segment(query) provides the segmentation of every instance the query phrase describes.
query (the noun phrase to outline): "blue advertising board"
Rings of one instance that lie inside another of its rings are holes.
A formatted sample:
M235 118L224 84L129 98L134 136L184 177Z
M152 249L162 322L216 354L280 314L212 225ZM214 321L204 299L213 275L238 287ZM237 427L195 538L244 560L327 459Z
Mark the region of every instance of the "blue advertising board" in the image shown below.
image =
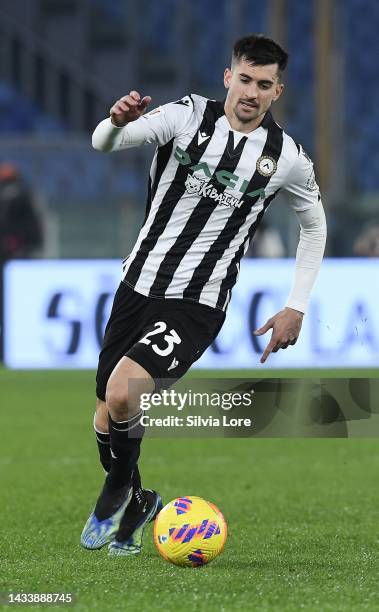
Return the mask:
M294 260L251 259L242 261L240 276L232 296L225 323L217 339L196 364L199 368L258 368L379 367L379 259L325 259L314 288L298 343L271 356L264 366L259 363L260 356L271 334L258 338L251 333L285 305L292 283L294 271ZM9 368L96 368L99 348L115 290L121 278L121 263L117 260L21 260L9 262L4 269L4 362Z

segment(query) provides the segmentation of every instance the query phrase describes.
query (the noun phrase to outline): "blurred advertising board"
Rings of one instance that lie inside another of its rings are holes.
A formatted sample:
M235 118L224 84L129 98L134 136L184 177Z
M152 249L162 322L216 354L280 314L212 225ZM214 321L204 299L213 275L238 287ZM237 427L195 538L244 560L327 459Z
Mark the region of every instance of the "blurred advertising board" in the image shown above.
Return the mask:
M215 342L195 365L200 368L265 368L379 367L379 259L325 259L315 286L300 337L296 345L272 355L264 366L259 363L260 356L271 334L258 338L253 335L253 331L284 306L291 287L294 271L294 260L251 259L242 261L240 277L234 290L224 326ZM8 262L4 268L3 288L4 296L4 363L11 368L95 368L104 328L110 311L113 295L121 277L121 263L117 260L20 260Z

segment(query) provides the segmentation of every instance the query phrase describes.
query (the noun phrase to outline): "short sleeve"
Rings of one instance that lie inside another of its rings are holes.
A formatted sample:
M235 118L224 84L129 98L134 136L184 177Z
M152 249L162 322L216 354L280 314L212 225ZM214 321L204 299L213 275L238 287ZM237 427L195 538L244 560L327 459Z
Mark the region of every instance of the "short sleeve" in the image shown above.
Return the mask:
M302 147L298 145L299 154L284 183L283 188L289 195L291 207L297 212L310 209L318 204L321 199L319 187L316 181L313 163Z

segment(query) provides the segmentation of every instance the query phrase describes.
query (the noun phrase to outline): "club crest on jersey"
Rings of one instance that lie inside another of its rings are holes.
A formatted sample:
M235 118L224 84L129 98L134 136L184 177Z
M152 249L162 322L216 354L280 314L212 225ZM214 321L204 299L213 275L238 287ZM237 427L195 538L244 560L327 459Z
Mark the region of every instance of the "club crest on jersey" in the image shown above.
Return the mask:
M186 190L189 194L196 194L204 198L209 198L216 201L219 204L229 207L239 208L243 204L243 200L240 200L226 191L220 193L213 185L210 181L204 180L190 174L188 174L185 184Z
M258 158L256 164L256 168L259 173L260 174L265 177L271 177L275 173L277 169L277 165L276 161L272 157L263 155Z

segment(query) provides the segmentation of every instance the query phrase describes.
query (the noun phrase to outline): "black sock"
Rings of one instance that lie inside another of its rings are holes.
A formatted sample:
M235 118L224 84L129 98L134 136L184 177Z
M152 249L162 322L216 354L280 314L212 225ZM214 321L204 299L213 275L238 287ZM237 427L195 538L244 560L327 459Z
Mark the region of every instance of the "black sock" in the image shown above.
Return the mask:
M101 464L105 472L109 473L111 466L110 437L109 432L102 432L97 429L94 421L94 428L99 454ZM133 485L133 499L135 499L139 504L143 498L143 491L139 469L137 465L133 473L132 483Z
M111 468L106 479L106 484L109 491L113 491L132 483L134 477L138 489L141 486L139 473L136 468L140 452L140 446L142 437L144 432L144 427L139 423L142 411L127 421L119 422L114 422L109 414L108 416L111 453Z
M99 452L100 461L105 472L109 473L111 466L110 439L109 433L101 432L95 429L97 444ZM139 469L137 465L133 473L132 483L133 485L133 495L138 499L136 500L141 500L143 496L143 491Z
M111 464L110 441L110 437L109 433L101 432L95 428L95 424L94 427L98 449L100 461L102 465L104 470L108 473L110 470Z
M101 521L110 517L117 511L125 500L127 496L129 490L129 486L127 485L115 490L110 491L107 485L105 484L101 493L97 501L94 509L94 513L98 520Z
M133 495L128 507L132 509L139 505L145 501L145 497L144 492L142 486L139 470L137 465L133 473L132 483L133 485Z
M109 492L107 486L105 486L97 501L94 512L99 521L110 517L119 507L124 501L128 490L127 486L115 491ZM138 508L145 500L144 492L143 491L138 466L136 466L132 476L133 493L128 508L130 507L132 511ZM109 457L111 458L110 451L109 434L107 433L99 432L104 436L108 436L108 445ZM106 468L102 460L102 464L105 470ZM109 472L111 460L109 462Z
M133 473L133 478L132 480L134 493L136 493L141 494L143 489L142 486L140 474L139 469L137 464L135 469Z

